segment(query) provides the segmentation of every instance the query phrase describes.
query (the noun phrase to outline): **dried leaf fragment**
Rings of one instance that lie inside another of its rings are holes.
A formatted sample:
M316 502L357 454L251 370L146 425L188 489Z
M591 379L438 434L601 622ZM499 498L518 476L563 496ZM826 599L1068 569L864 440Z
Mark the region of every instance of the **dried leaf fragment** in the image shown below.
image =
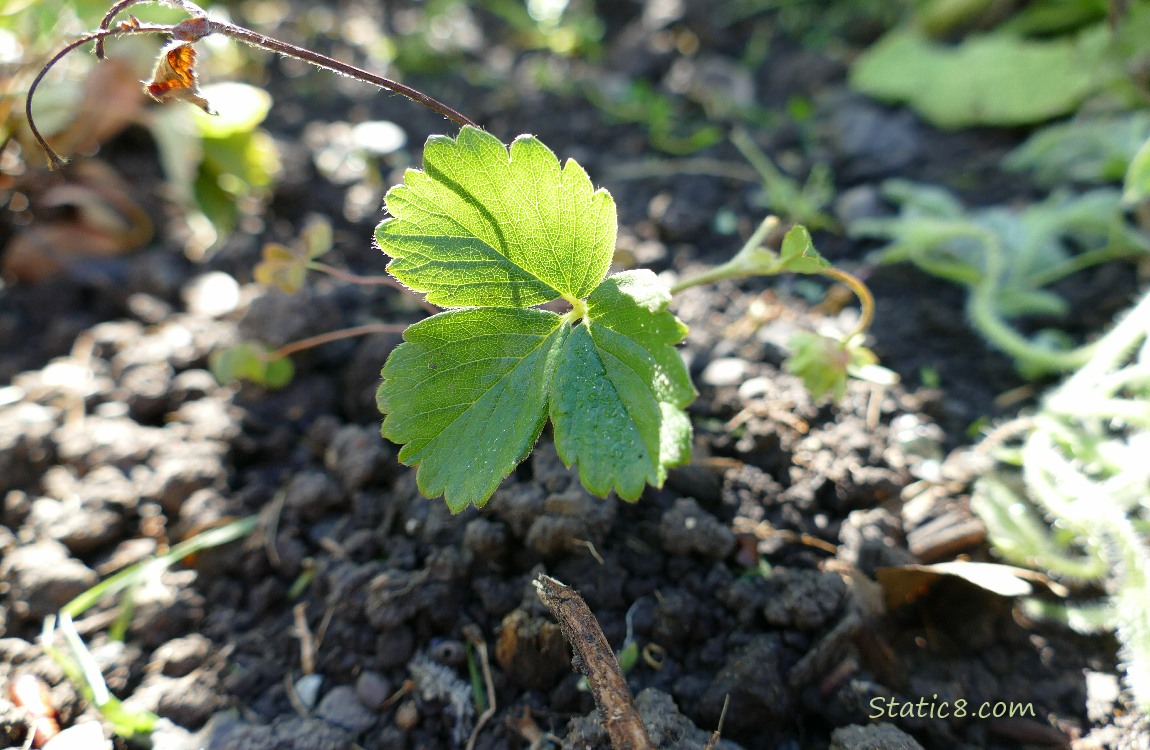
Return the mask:
M191 42L176 40L165 47L158 58L150 82L145 82L145 91L155 100L162 103L174 100L183 100L196 105L209 114L215 114L207 100L200 95L198 79L195 69L196 53Z

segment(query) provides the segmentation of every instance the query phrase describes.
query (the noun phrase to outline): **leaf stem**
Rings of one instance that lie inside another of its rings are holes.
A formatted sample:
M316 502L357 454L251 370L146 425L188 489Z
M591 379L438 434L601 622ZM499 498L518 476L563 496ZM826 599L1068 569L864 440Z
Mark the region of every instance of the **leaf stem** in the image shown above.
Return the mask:
M389 276L365 276L352 273L318 261L311 261L306 264L309 269L324 273L347 282L364 285L383 285L395 288L415 298L423 308L432 314L437 314L443 310L430 303L397 280Z
M298 352L336 341L376 333L402 333L408 326L404 324L393 324L375 323L330 332L292 342L264 355L265 361L277 361Z
M858 297L860 304L860 318L854 329L842 342L842 347L845 348L853 338L864 335L874 320L875 304L873 295L865 284L852 273L833 267L820 270L819 274L833 279L847 286Z
M41 69L30 85L25 104L25 112L29 127L34 138L49 160L52 169L62 168L67 162L49 144L36 126L32 111L34 96L42 80L54 65L75 49L93 40L102 41L107 37L138 33L171 33L174 27L167 25L147 25L124 21L120 26L113 28L105 28L82 35L57 52Z
M766 239L779 225L779 218L770 214L763 221L735 256L729 261L699 274L680 281L671 287L671 294L673 295L695 286L714 283L730 278L740 278L759 274L758 270L749 267L744 261L749 255L758 250Z
M758 275L773 275L789 271L786 267L776 262L778 257L761 247L768 236L778 228L780 222L776 216L770 215L765 218L739 251L730 261L679 282L671 287L672 295L694 286L713 283L730 278L740 278ZM832 267L820 269L814 273L830 278L847 286L859 299L861 311L858 323L853 331L840 343L845 349L854 338L864 334L873 322L875 305L872 293L860 279L846 271ZM766 253L770 253L770 258L765 258Z
M33 98L40 81L59 60L77 48L95 40L97 58L104 59L104 41L107 37L133 33L166 33L179 40L193 42L217 33L245 43L310 63L314 65L399 94L427 107L462 126L467 125L478 127L473 121L447 105L414 88L313 51L256 32L230 23L208 18L204 10L188 0L121 0L110 8L99 29L81 36L56 53L40 71L30 87L25 109L30 129L37 143L46 154L53 169L62 167L66 162L50 146L35 124L32 109ZM116 15L131 6L144 2L154 2L179 8L193 17L178 24L142 24L133 17L114 27L110 26Z

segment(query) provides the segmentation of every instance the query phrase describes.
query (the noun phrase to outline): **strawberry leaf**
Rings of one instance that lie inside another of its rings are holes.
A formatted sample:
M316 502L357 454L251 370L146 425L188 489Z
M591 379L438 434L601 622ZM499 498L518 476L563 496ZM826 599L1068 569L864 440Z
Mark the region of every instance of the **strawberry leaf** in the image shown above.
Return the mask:
M417 468L417 485L427 497L443 495L452 512L485 504L502 480L528 455L550 415L560 458L569 465L578 463L581 482L592 492L604 496L613 489L626 500L637 500L646 484L662 485L669 466L687 461L692 430L684 408L695 396L687 371L675 348L687 330L666 308L671 294L650 271L627 272L604 280L613 255L616 224L614 203L607 192L594 189L584 170L572 160L560 167L558 159L534 137L521 136L508 147L478 129L465 127L457 139L434 137L427 142L422 170L408 170L404 184L389 191L386 205L392 216L377 228L377 243L392 258L387 271L434 303L454 308L411 326L385 364L377 397L385 437L403 445L398 459ZM573 308L564 315L533 307L562 297Z
M567 465L578 462L581 481L590 492L604 497L613 488L624 499L636 501L646 483L661 487L668 467L685 462L689 454L692 427L683 409L696 395L685 366L673 346L684 337L688 329L666 308L671 296L650 270L625 272L609 278L589 296L586 323L574 329L565 343L555 372L550 411L558 454Z
M417 485L426 497L444 496L453 513L472 505L482 506L505 477L527 456L544 426L550 377L557 351L567 332L559 315L541 310L505 308L478 308L440 313L407 328L403 342L389 357L382 373L384 380L377 393L378 408L387 415L383 425L383 436L403 445L398 458L406 464L418 464Z
M428 302L446 307L483 306L528 307L563 297L570 301L586 297L606 275L614 249L616 222L614 202L606 191L595 190L583 169L571 159L561 168L557 157L533 136L520 136L508 148L492 135L468 125L456 139L433 135L424 149L423 170L407 170L404 183L389 190L385 206L393 218L382 223L376 231L377 243L392 259L387 268L394 277L416 291L426 293Z

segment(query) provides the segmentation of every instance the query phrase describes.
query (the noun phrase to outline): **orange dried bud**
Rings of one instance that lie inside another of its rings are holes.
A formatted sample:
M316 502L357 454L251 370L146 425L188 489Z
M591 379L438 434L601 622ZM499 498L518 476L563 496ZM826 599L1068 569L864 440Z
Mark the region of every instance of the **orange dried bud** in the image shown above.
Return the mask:
M182 100L195 104L209 114L215 114L207 101L200 94L197 76L194 68L196 52L190 42L176 41L167 46L161 53L154 68L151 82L145 82L145 89L149 96L159 102Z

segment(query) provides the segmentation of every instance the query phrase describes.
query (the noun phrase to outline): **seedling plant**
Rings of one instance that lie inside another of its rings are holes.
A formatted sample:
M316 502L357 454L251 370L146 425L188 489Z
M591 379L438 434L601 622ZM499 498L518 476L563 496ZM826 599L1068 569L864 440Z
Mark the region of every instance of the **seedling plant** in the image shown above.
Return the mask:
M860 344L871 318L872 301L863 284L821 259L802 225L788 231L778 254L761 246L777 220L768 219L732 261L668 288L652 271L639 269L609 275L616 235L615 203L573 159L563 163L535 136L519 136L508 147L453 109L410 87L217 19L186 0L161 0L186 11L191 18L174 25L146 24L133 18L113 24L119 13L142 0L122 0L111 8L99 29L75 40L49 61L30 89L27 109L30 128L55 167L64 163L36 130L32 114L33 93L49 68L67 53L92 41L101 57L105 38L146 32L170 36L145 90L158 101L180 99L211 112L197 84L194 43L214 33L315 64L409 97L463 126L457 137L431 136L425 145L422 169L411 169L385 199L389 217L378 226L375 241L390 258L388 274L441 312L410 326L384 366L378 396L384 436L402 445L400 461L418 467L417 482L426 497L442 495L453 512L484 504L502 481L529 453L549 419L558 453L567 465L577 464L581 481L591 493L637 500L646 485L661 486L670 467L688 461L692 429L685 410L696 393L676 347L688 330L667 308L673 292L723 279L784 272L823 275L848 283L864 303L859 327L838 341L808 334L800 339L791 366L817 395L842 395L848 373L875 366L874 356ZM289 286L298 283L301 269L314 268L323 244L305 240L299 253L270 252L261 273ZM269 363L279 359L250 349L232 362L233 369L281 383L292 375L285 367L250 368L253 359Z

